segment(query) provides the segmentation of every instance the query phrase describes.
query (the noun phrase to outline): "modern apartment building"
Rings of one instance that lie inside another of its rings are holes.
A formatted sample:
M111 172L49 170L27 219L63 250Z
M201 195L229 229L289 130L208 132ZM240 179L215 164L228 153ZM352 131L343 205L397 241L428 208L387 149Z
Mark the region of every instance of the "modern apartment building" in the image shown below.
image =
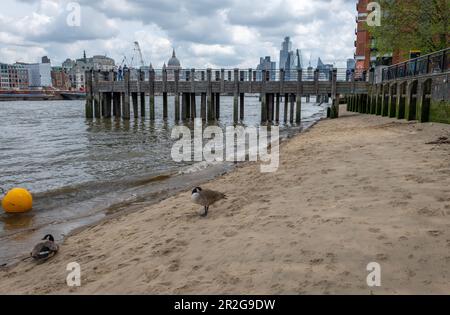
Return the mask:
M0 89L5 90L10 89L9 72L8 67L10 66L7 64L1 63L0 66Z
M0 89L6 90L10 90L29 89L29 80L28 71L26 67L22 64L17 63L12 65L8 64L3 64L3 62L0 66Z

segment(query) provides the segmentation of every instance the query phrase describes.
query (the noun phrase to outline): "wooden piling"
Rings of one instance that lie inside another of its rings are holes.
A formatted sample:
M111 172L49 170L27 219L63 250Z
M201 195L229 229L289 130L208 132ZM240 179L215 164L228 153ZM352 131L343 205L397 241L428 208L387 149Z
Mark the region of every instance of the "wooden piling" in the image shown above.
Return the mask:
M339 104L340 100L339 99L339 95L337 92L337 70L338 69L334 68L331 75L332 86L331 90L332 90L331 96L332 94L332 100L331 113L330 118L338 118L339 116Z
M94 93L93 94L94 112L94 117L96 118L100 118L101 116L101 103L100 93L96 92ZM98 71L94 71L93 74L93 79L95 86L98 86L99 82L99 73Z
M113 103L114 113L114 117L121 117L121 94L116 92L114 93L113 94Z
M210 121L214 119L212 105L214 104L213 103L212 96L213 98L212 91L212 81L211 83L212 77L212 71L209 67L207 70L207 117L208 121Z
M101 98L100 93L95 93L94 100L94 112L95 118L101 118Z
M275 107L276 105L275 116L275 120L278 124L280 117L280 93L277 93L276 96L276 103Z
M93 96L93 90L92 79L93 81L92 74L92 70L90 70L85 72L86 86L86 97L85 112L86 118L91 119L94 117L93 108L94 108L93 101L94 103Z
M290 99L290 123L292 124L294 121L294 113L295 99L295 97L296 99L295 94L291 94Z
M181 118L184 122L186 120L188 116L187 111L187 100L186 102L187 97L187 93L182 93L181 98L182 105L181 112Z
M295 122L298 124L300 124L301 120L301 108L302 88L302 84L301 86L302 78L302 71L300 68L297 72L297 85L296 104L296 117Z
M165 92L163 94L163 119L167 119L168 117L168 94L169 93Z
M297 94L296 97L296 115L295 121L298 125L301 121L301 94Z
M134 118L138 118L139 117L138 106L138 93L131 93L132 99L133 112Z
M267 96L267 100L266 98L267 104L267 110L268 108L267 115L268 120L271 124L273 121L274 117L273 112L274 114L274 94L272 93L268 93Z
M190 101L191 109L191 113L190 115L192 119L195 119L196 117L196 111L197 113L196 106L196 94L194 93L190 93Z
M262 70L262 74L261 91L260 97L261 99L261 123L263 123L267 122L268 119L267 114L267 96L265 91L266 79L266 70Z
M187 118L191 119L192 118L191 105L191 94L189 93L185 93L186 101L186 110Z
M112 98L112 94L111 92L107 92L106 94L105 92L105 118L111 118L111 114Z
M239 69L234 69L234 90L233 109L233 119L234 123L237 123L239 118L239 111L238 113L239 107Z
M285 93L284 98L284 123L287 123L288 119L288 110L289 98L289 94L287 93Z
M99 93L100 95L101 112L101 116L104 117L105 117L106 113L106 100L105 93L101 92L103 93Z
M262 93L260 97L261 99L261 123L266 123L268 119L267 114L267 97L266 93Z
M244 113L245 99L245 95L244 93L240 93L240 103L239 116L241 121L245 120L244 119Z
M130 72L128 71L127 70L124 74L125 88L125 92L123 96L123 100L122 105L123 106L122 111L122 118L125 120L129 120L130 118L130 88L129 84L130 80Z
M93 118L93 99L92 95L87 95L86 98L85 110L86 118L91 119Z
M175 79L175 90L174 109L174 118L176 123L178 123L180 119L180 102L179 83L179 77L180 71L179 69L175 69L174 73Z
M140 100L141 110L140 108L141 113L141 117L145 117L146 115L146 97L145 92L141 92L140 95Z
M175 94L174 107L174 114L175 122L179 122L180 118L180 94L178 92Z
M155 79L155 72L153 68L151 67L149 71L149 110L150 120L155 120L155 85L154 87Z
M139 79L138 86L140 102L141 107L140 110L141 117L145 117L146 113L145 102L146 102L145 98L146 94L144 90L143 91L143 87L145 80L145 72L139 70Z
M221 97L221 93L215 93L214 111L214 115L216 120L219 120L220 118L220 113Z
M167 83L168 79L167 74L167 69L164 67L162 70L162 81L163 89L162 87L163 95L163 119L167 119L168 117L168 90Z
M205 93L201 93L201 107L200 112L202 120L206 120L206 102L207 94Z

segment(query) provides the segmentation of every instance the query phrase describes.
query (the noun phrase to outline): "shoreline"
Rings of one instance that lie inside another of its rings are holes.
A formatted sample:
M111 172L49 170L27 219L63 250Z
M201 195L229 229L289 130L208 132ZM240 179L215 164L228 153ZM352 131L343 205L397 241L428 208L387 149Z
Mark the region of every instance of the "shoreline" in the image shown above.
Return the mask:
M0 267L13 267L28 257L28 249L41 240L41 234L52 233L58 243L63 243L68 237L78 234L86 229L111 219L132 213L143 207L148 207L190 188L215 179L243 166L249 162L240 162L236 164L226 162L207 166L203 166L194 172L188 171L193 168L197 169L197 164L182 167L177 172L163 173L156 175L151 175L149 181L148 176L125 179L129 181L143 182L142 184L128 187L128 193L122 192L122 197L115 197L111 204L101 204L96 202L97 206L88 212L68 219L56 219L51 223L28 227L22 230L12 231L1 236L0 240L7 242L13 239L22 239L21 243L15 243L10 246L0 246L1 251L7 251L9 247L13 246L12 254L0 259ZM319 121L324 118L323 113L310 116L311 121L303 122L301 127L296 127L286 130L280 137L280 146L292 137L305 132ZM19 222L33 219L34 213L28 213L23 215ZM9 218L7 214L0 214L0 219L6 224ZM105 194L101 200L107 199ZM149 182L144 185L144 181Z
M373 116L344 113L338 120L322 120L280 144L280 170L272 174L259 174L259 163L247 162L239 165L232 171L206 182L205 187L227 192L228 199L211 208L211 216L202 220L198 215L199 209L189 201L189 191L178 193L155 204L137 208L99 222L67 237L61 247L61 252L42 266L27 261L0 270L0 293L81 293L226 294L377 293L447 293L450 287L446 280L450 275L447 266L450 259L446 253L450 245L450 202L449 195L450 177L449 146L425 144L450 133L450 126L439 124L420 124ZM366 264L377 260L383 267L383 287L372 289L365 284ZM81 288L71 288L65 286L66 264L73 261L79 262L83 271Z

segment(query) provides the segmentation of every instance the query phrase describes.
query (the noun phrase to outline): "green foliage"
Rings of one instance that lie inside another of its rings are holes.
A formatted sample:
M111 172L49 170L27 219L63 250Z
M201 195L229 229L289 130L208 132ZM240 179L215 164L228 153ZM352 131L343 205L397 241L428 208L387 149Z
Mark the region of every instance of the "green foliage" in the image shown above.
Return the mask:
M429 53L446 48L449 44L449 38L450 30L448 22L448 18L450 13L450 0L378 0L382 11L381 26L373 26L368 28L375 41L375 47L381 56L382 55L396 51L408 52L412 50L419 50L423 54Z

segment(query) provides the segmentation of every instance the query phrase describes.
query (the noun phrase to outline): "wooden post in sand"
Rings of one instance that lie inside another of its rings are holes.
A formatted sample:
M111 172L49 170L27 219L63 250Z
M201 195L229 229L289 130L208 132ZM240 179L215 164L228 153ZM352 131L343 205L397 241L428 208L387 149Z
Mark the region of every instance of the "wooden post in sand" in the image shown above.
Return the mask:
M337 94L337 70L335 67L332 71L332 104L331 109L330 118L338 118L339 116L339 102L340 104L339 98L339 94Z

